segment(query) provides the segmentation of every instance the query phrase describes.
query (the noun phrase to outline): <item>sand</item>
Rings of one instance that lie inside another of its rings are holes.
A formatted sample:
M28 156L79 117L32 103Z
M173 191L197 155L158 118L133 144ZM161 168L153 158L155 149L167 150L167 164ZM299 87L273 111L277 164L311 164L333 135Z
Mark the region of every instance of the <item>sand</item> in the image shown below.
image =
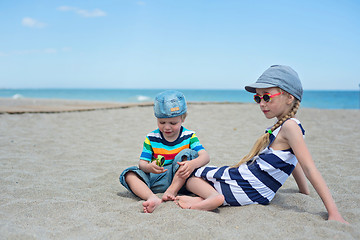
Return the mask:
M327 215L325 208L313 187L309 184L311 192L309 196L298 193L294 179L290 177L268 206L255 205L240 207L222 207L214 211L208 212L181 209L172 202L165 202L151 214L142 213L142 201L127 191L118 181L119 174L127 167L137 164L145 135L157 127L152 108L148 105L91 110L91 104L78 111L63 112L64 102L43 101L32 103L26 99L20 104L11 99L1 99L1 108L4 113L22 105L23 114L0 113L0 186L1 190L0 205L0 239L224 239L360 239L360 147L360 110L324 110L300 108L298 115L306 131L306 141L318 168L324 177L343 216L351 224L347 225L332 221L326 221ZM233 164L249 150L255 140L274 120L267 120L259 110L257 104L189 104L188 113L184 126L195 131L211 157L211 165L219 166ZM57 113L39 113L50 105L55 109ZM24 113L31 108L38 109L37 113ZM73 102L72 106L80 104Z

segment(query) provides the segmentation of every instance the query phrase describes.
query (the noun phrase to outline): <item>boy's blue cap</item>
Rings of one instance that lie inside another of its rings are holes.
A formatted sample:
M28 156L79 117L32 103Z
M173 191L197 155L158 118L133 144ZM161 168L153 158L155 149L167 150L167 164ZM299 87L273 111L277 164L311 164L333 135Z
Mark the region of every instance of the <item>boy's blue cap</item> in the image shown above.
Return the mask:
M300 101L302 100L303 89L301 82L297 73L293 69L288 66L280 65L273 65L264 72L258 79L255 83L244 87L249 92L256 93L256 88L263 88L278 87L284 90L292 95Z
M170 118L180 116L187 112L187 107L185 97L182 93L174 90L168 90L158 94L155 98L154 105L154 113L157 118Z

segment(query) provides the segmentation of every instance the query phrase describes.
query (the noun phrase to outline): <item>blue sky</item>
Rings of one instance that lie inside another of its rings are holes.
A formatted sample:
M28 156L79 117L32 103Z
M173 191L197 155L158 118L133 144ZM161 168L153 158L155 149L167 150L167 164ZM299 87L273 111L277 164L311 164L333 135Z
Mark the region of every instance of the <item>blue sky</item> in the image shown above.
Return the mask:
M302 81L304 89L358 90L360 82L360 2L356 0L283 1L251 0L160 0L152 1L112 0L92 1L28 0L7 1L0 1L0 88L145 88L242 89L247 84L254 82L270 65L277 64L289 65L297 71Z

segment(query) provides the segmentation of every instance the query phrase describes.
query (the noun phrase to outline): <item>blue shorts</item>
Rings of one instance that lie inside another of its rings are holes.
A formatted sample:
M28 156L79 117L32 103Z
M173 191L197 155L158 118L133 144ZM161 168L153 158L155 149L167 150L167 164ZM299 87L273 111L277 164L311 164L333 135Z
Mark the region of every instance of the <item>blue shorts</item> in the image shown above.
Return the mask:
M186 156L188 161L197 158L199 154L195 151L190 149L184 149L175 156L173 163L163 167L168 170L164 173L158 174L150 173L146 173L140 169L136 166L129 167L122 172L119 178L121 184L130 191L133 192L128 185L125 180L125 174L131 171L137 174L139 178L145 182L145 183L153 193L161 193L165 192L172 182L174 176L179 167L177 163L182 161L184 156Z

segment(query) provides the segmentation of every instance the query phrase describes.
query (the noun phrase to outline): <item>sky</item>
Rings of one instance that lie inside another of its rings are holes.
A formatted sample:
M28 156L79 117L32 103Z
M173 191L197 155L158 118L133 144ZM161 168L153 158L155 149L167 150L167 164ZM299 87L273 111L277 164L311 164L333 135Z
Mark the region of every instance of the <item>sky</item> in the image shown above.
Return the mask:
M0 88L82 88L207 89L243 89L245 85L252 83L271 65L280 64L291 66L299 74L304 90L359 90L360 84L360 0L272 0L146 0L142 1L122 0L79 0L73 1L49 0L0 0Z

